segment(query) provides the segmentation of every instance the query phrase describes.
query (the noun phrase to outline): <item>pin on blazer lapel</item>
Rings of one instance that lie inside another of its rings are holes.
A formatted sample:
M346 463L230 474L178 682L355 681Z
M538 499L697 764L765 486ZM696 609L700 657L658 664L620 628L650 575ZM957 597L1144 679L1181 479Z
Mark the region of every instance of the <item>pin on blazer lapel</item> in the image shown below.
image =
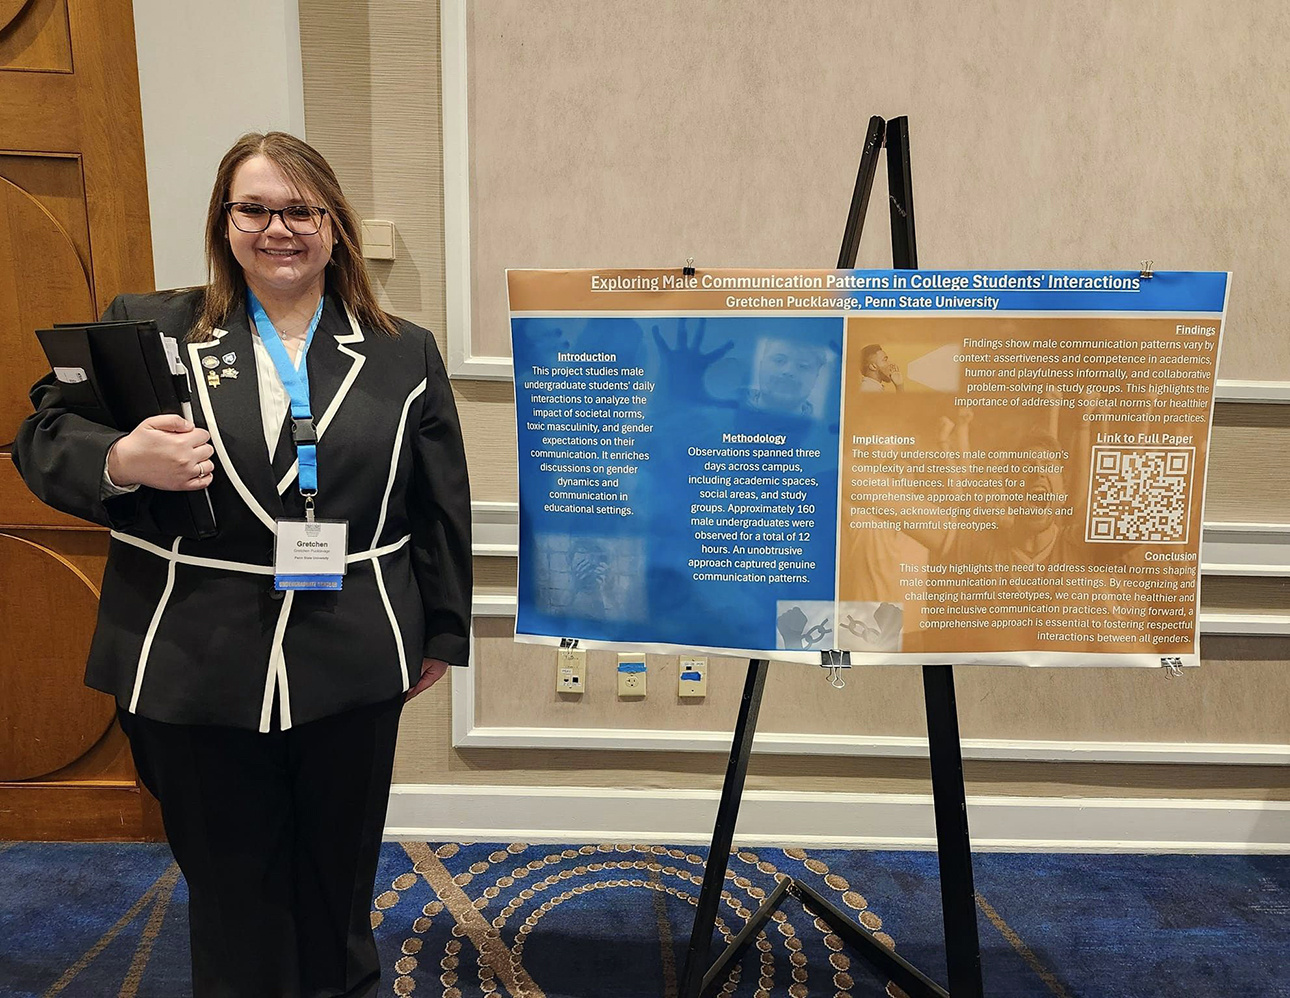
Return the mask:
M313 342L306 357L310 384L311 408L315 414L322 413L315 420L315 431L320 441L337 416L367 357L353 348L366 339L354 315L333 296L329 296ZM292 485L298 475L298 465L294 463L275 487L280 496ZM325 487L325 479L320 479L320 488ZM325 476L326 470L320 466L320 474Z
M248 319L243 309L236 309L227 322L228 328L214 330L214 340L188 344L190 364L207 427L223 473L247 507L271 532L276 534L276 519L283 515L283 502L274 485L269 458L265 449L254 355ZM216 372L225 367L221 356L235 352L240 368L237 379L222 379L217 388L208 384L202 360L209 355L222 360Z

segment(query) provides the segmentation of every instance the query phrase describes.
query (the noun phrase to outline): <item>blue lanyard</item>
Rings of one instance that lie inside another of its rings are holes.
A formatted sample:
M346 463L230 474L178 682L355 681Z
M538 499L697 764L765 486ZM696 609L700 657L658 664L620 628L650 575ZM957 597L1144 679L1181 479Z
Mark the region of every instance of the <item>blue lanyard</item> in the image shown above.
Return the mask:
M294 365L279 335L253 291L247 287L248 309L264 344L276 366L283 384L290 397L292 422L291 430L297 451L299 491L308 498L316 495L318 490L317 475L316 433L312 417L307 366L307 354L323 310L325 295L321 298L310 324L300 355L298 366Z

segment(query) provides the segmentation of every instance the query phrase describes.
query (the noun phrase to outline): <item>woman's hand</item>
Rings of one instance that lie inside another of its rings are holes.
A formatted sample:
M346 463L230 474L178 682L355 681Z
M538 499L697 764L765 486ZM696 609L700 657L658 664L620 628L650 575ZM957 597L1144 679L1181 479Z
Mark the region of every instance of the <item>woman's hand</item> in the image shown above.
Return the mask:
M210 434L178 415L164 414L147 418L126 436L115 442L108 454L107 470L113 484L121 487L139 485L167 491L194 491L208 487L213 479L213 447L209 444Z
M421 677L407 692L405 696L405 702L409 701L427 689L444 676L449 667L447 663L437 659L423 659Z

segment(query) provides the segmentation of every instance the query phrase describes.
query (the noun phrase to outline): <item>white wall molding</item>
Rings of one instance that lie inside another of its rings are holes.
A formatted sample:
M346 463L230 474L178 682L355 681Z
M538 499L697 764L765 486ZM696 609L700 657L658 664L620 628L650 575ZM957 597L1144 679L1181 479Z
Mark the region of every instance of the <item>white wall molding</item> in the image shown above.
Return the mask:
M394 784L387 817L386 836L393 839L555 842L572 844L608 841L684 845L710 842L719 795L717 790L622 790L613 788L477 786ZM1290 853L1290 804L1282 802L1049 798L968 796L968 812L975 851L1175 852L1180 853ZM936 845L932 796L749 790L743 796L735 837L739 845L829 848L930 849ZM775 865L791 871L787 858Z
M1217 379L1215 385L1215 397L1216 401L1232 402L1283 404L1290 403L1290 381L1241 380Z
M1290 524L1245 522L1209 521L1204 524L1201 547L1202 574L1283 577L1290 576Z
M517 595L513 592L501 592L475 591L472 598L472 617L515 617L517 610Z
M1203 635L1290 636L1290 614L1254 613L1223 613L1202 611L1199 615L1199 632Z
M471 503L472 521L472 553L476 556L518 557L518 502L475 501Z
M453 378L510 381L513 377L512 359L508 356L492 356L475 354L472 343L470 195L470 145L468 103L468 22L466 0L440 0L444 185L444 219L446 286L446 330L449 376Z

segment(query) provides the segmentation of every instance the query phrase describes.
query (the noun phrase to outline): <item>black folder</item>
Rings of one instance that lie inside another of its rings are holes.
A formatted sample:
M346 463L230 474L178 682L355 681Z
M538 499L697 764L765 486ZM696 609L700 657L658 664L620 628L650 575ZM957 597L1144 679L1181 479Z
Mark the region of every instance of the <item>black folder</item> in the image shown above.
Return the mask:
M172 368L160 333L154 320L60 324L35 332L50 363L68 409L94 422L128 432L146 418L161 414L191 415L188 375ZM161 533L201 539L217 534L215 517L207 491L179 492L153 490L147 506L152 519Z

